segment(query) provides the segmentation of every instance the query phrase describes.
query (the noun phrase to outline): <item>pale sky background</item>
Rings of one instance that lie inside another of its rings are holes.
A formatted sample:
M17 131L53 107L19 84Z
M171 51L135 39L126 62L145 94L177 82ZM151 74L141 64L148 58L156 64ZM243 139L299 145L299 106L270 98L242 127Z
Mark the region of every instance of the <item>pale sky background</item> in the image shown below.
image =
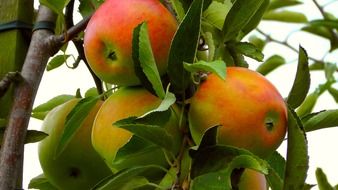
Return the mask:
M310 166L308 174L307 182L316 184L316 181L314 172L317 167L321 167L327 175L330 182L334 185L338 184L338 153L336 149L338 142L338 128L331 128L311 132L307 134L309 148ZM34 105L35 106L45 102L54 97L61 94L75 94L76 89L80 88L82 93L94 86L92 78L83 63L75 70L69 69L64 65L57 69L44 74ZM277 88L284 98L288 95L294 80L296 69L295 61L298 55L288 49L276 44L270 44L265 48L264 53L266 58L277 53L284 56L288 61L293 60L270 74L267 77ZM322 58L329 48L329 42L318 37L305 33L298 32L293 34L289 41L296 49L300 43L307 51L310 56L318 59ZM24 188L27 189L30 179L42 173L38 159L37 144L27 144L25 148L24 177ZM283 24L279 22L262 22L259 28L279 39L283 40L289 31L294 31L301 25L289 24ZM319 111L325 109L337 109L338 106L333 99L328 93L324 93L319 99L314 111ZM310 0L306 0L304 5L294 7L294 9L299 10L306 14L309 20L316 18L321 18L321 15ZM325 78L323 72L312 72L311 76L312 81L310 93L320 84L325 82ZM29 129L39 130L41 126L41 121L34 119L30 120ZM338 57L337 49L335 52L324 59L337 63ZM329 6L327 10L338 15L334 10L338 10L338 0ZM286 143L283 143L278 150L282 155L286 156ZM260 64L255 62L250 65L250 68L254 69ZM70 46L68 49L68 53L74 52L74 48ZM329 0L323 0L319 3L324 4ZM69 65L73 62L70 58ZM338 88L337 83L334 87ZM315 186L314 190L319 189ZM336 72L336 79L338 77Z

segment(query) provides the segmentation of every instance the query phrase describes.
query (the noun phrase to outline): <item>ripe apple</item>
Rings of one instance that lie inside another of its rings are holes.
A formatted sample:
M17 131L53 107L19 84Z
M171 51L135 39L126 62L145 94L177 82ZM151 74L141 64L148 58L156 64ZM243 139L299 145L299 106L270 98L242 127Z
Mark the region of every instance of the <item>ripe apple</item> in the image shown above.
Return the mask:
M89 22L85 31L84 42L84 46L85 54L90 66L97 76L104 81L110 83L123 86L129 86L139 84L140 82L135 73L132 57L132 34L135 27L141 23L146 22L148 26L148 30L152 48L156 63L160 74L166 73L168 55L171 41L177 28L177 22L174 16L161 4L159 0L106 0L95 12Z
M239 190L267 190L267 182L265 177L264 174L263 174L251 169L245 169L241 176L239 180L238 187Z
M38 148L39 160L45 176L50 182L52 184L58 188L64 190L89 189L105 177L112 174L111 172L103 160L92 147L91 140L91 131L93 122L96 114L102 102L96 104L92 109L75 135L65 149L59 156L55 157L55 152L61 137L65 125L65 121L67 116L80 99L73 99L55 108L49 112L43 122L42 130L50 135L40 142Z
M223 80L214 74L210 74L205 81L201 82L191 100L188 116L190 129L194 142L199 144L204 133L207 129L213 126L220 125L218 137L218 142L222 144L245 148L258 155L263 157L267 156L275 150L282 142L286 132L287 124L287 109L283 99L277 90L268 80L258 73L245 68L233 67L228 67L226 73L226 79Z
M143 88L141 87L123 87L112 94L103 104L98 112L93 125L92 136L92 143L95 149L105 160L113 172L116 172L122 169L133 167L141 165L152 164L167 166L167 163L162 148L158 147L135 136L130 132L124 129L116 127L116 126L112 124L119 120L134 116L138 117L158 107L161 103L161 99L155 96ZM181 142L181 137L178 125L178 114L175 109L171 109L172 113L169 120L165 122L163 127L174 137L173 144L177 151L177 153Z

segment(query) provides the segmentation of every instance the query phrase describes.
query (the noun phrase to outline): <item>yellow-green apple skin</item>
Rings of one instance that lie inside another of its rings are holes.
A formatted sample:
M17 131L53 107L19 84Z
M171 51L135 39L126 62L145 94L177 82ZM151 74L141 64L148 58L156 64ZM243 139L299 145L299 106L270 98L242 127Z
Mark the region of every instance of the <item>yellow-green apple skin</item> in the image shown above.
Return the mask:
M105 177L112 174L110 170L103 160L91 145L91 131L93 122L96 114L102 102L97 103L92 109L75 135L61 154L56 157L55 156L56 149L61 138L65 125L66 117L74 107L78 103L79 99L73 99L55 108L49 112L43 122L42 131L43 131L50 135L40 142L38 147L38 151L40 163L45 176L49 181L52 184L59 189L64 190L72 190L89 189Z
M207 129L213 126L219 125L218 142L220 144L230 145L246 149L262 157L270 155L282 142L286 132L287 126L287 109L284 100L272 83L257 72L245 68L235 67L228 67L226 71L226 78L223 80L214 74L208 75L207 79L200 84L195 93L191 99L188 115L190 129L194 142L199 144L204 133Z
M167 166L167 164L161 147L156 146L146 151L137 152L140 150L135 149L135 153L124 154L122 157L119 157L119 151L124 148L131 141L133 134L126 130L113 125L116 121L133 116L138 117L158 107L161 103L161 99L155 96L142 87L123 87L112 94L103 104L98 112L93 126L92 135L92 143L95 149L105 160L113 172L116 172L122 169L143 165L152 164ZM171 109L172 113L168 121L162 126L166 129L168 133L172 135L174 140L173 145L177 152L181 143L181 137L179 129L178 114L175 109Z
M238 189L241 190L266 190L268 189L267 184L267 182L264 174L263 174L251 169L245 169L240 178L238 185Z
M134 71L134 66L132 58L132 34L135 27L145 21L148 26L148 32L155 60L160 74L164 74L166 72L169 50L172 39L177 28L177 22L174 16L161 4L159 0L106 0L95 12L89 22L85 31L84 42L84 46L85 54L91 68L103 81L122 86L128 86L141 84Z

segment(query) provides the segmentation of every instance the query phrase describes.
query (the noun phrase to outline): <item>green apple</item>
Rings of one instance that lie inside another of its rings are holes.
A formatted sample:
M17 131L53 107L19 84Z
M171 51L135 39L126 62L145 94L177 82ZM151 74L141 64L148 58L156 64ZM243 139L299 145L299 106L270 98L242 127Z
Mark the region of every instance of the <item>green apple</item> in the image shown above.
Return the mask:
M54 155L64 129L66 117L78 102L80 99L73 99L63 104L58 106L48 113L43 122L42 127L42 131L43 131L50 135L40 142L38 147L38 151L40 163L45 176L50 182L52 184L58 188L64 190L82 190L89 189L102 179L111 174L111 172L103 160L93 148L91 142L91 135L92 125L97 112L102 102L97 103L92 109L75 135L61 154L57 156Z
M177 28L177 22L174 16L163 6L159 0L106 0L95 12L89 22L85 31L84 42L84 46L85 54L90 66L97 76L104 81L110 83L123 86L129 86L139 84L140 82L135 73L132 57L132 34L135 27L145 21L148 26L149 36L155 60L160 74L166 73L168 55L172 39Z

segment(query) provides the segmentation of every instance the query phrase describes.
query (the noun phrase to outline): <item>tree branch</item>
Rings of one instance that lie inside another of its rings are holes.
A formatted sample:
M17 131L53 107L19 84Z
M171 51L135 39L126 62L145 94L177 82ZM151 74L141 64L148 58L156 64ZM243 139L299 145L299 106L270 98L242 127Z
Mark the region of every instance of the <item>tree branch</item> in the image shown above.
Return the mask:
M6 74L0 81L0 98L5 94L9 87L12 83L20 81L21 77L20 73L18 72L10 72Z
M57 52L68 40L73 38L86 27L89 20L89 17L80 22L76 25L68 30L64 35L55 36L51 31L44 29L34 30L32 38L26 58L21 72L22 80L15 88L13 104L9 117L1 148L0 157L0 189L10 190L16 188L16 182L20 173L20 166L23 162L24 142L27 131L28 125L33 104L42 76L49 58ZM48 8L41 5L38 12L37 21L46 21L55 23L56 19L56 15Z

